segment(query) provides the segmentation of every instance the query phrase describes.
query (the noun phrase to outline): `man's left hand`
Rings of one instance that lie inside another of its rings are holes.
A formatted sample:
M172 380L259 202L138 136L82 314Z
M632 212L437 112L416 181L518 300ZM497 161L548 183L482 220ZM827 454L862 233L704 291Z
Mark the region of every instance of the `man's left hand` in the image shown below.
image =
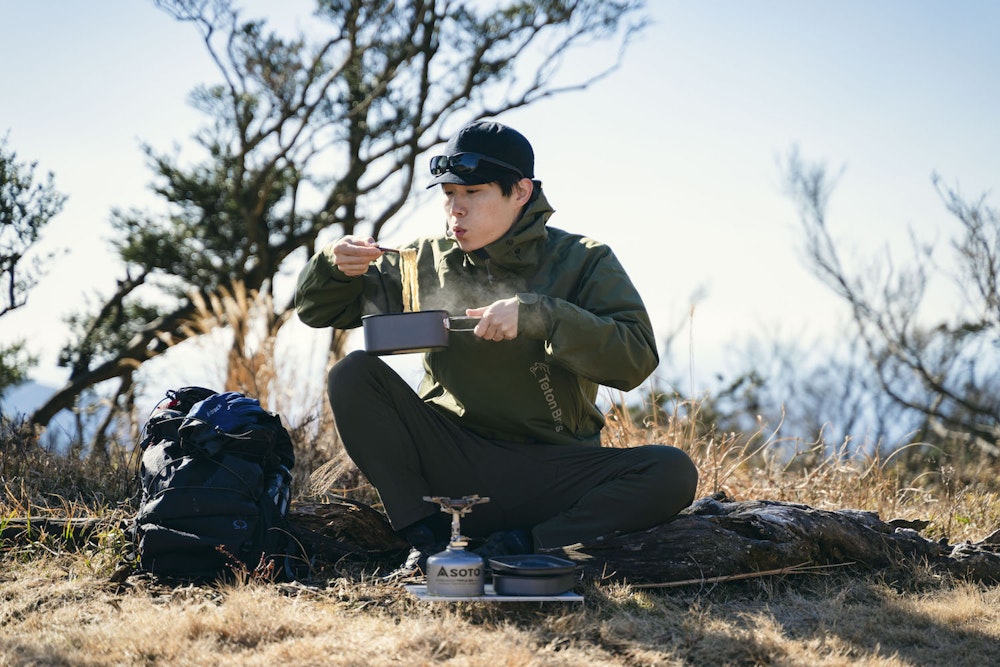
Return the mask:
M467 309L466 316L482 318L474 330L475 335L488 340L499 341L513 339L517 336L518 328L518 317L519 303L515 297L499 300L486 307Z

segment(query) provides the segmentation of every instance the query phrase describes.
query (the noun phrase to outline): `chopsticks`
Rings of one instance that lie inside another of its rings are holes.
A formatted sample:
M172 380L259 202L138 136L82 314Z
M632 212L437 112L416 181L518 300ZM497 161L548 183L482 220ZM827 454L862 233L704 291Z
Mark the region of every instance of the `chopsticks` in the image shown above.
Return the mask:
M388 252L389 253L394 253L399 254L400 250L392 248L383 247L383 246L376 245L375 247L384 253Z

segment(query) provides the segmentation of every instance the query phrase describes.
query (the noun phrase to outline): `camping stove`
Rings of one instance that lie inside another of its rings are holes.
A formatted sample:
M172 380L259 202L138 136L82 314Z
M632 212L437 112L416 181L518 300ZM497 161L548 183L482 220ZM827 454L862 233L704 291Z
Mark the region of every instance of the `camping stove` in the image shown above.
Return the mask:
M483 595L485 583L485 570L483 558L465 550L469 539L461 535L460 524L460 517L468 514L476 504L489 502L489 498L473 495L459 498L433 497L423 497L425 501L438 503L441 507L441 511L452 514L451 535L450 542L445 550L429 557L427 563L427 591L429 595L462 597Z

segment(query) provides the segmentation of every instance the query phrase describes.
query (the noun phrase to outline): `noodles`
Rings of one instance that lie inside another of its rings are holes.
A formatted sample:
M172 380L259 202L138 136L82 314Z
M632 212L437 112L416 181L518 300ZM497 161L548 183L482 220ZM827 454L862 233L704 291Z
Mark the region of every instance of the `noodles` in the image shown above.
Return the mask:
M418 277L417 264L417 253L416 249L411 248L400 250L400 268L402 287L403 312L414 312L420 310Z

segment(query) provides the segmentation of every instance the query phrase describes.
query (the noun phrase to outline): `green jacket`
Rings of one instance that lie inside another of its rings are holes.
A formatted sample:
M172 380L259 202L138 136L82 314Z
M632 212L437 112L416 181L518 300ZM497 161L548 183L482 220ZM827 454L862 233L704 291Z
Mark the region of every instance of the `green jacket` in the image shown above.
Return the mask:
M417 248L421 310L442 309L454 316L464 316L466 308L482 307L515 295L520 303L517 338L500 342L486 341L470 333L451 333L447 349L424 354L425 375L417 391L424 400L484 437L513 441L598 444L605 419L595 403L599 384L627 391L640 385L659 364L655 339L647 311L632 282L610 248L594 240L545 226L553 211L540 189L537 197L504 237L476 252L464 253L451 238L441 237L419 239L409 246ZM398 255L383 254L362 277L346 277L323 249L310 259L299 276L295 307L301 320L309 326L347 329L360 326L362 315L403 310Z

